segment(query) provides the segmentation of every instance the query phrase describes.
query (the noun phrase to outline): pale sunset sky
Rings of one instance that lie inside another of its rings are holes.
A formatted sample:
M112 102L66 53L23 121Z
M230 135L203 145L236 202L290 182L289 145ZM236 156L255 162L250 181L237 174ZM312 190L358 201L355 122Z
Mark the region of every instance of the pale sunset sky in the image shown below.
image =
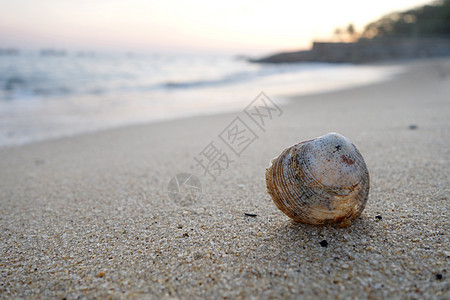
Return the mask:
M359 31L368 23L390 12L404 10L431 2L420 0L381 0L371 1L351 0L329 1L261 0L229 0L225 1L197 0L184 1L178 0L0 0L0 48L11 47L27 49L54 48L72 50L103 50L159 52L163 51L180 52L214 52L251 54L303 48L308 48L314 39L325 40L331 38L336 27L344 28L352 22Z

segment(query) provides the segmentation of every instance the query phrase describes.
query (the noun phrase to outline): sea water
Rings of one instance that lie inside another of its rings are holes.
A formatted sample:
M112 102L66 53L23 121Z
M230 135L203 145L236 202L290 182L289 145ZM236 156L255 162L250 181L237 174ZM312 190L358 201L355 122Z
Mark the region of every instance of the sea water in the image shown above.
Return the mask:
M0 55L0 147L24 144L36 141L133 124L166 120L197 115L236 111L240 111L262 91L278 104L285 103L288 95L317 93L356 86L384 80L399 72L399 67L377 66L357 66L346 64L309 63L287 64L260 64L250 63L245 59L227 55L185 54L105 54L89 52L73 52L51 55L43 55L37 52L30 52L17 55Z

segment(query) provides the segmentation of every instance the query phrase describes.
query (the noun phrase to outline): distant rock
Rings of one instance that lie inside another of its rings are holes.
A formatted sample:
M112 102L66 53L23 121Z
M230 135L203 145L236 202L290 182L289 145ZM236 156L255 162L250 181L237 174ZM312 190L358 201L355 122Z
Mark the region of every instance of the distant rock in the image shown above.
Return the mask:
M40 55L43 56L64 56L68 53L67 52L66 50L62 50L49 48L47 49L43 49L40 51Z
M20 54L20 50L16 48L0 48L0 55L16 55Z

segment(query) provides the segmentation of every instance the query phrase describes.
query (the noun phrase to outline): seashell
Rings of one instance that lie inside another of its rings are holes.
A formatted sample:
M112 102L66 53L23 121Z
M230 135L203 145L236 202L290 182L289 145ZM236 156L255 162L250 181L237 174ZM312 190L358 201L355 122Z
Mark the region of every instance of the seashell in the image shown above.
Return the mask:
M282 212L295 221L303 223L314 224L340 223L341 227L349 226L352 220L360 216L367 202L369 191L369 175L367 167L362 156L355 146L345 137L336 133L329 133L323 136L296 144L284 150L278 157L274 158L266 172L266 179L267 189L275 204Z

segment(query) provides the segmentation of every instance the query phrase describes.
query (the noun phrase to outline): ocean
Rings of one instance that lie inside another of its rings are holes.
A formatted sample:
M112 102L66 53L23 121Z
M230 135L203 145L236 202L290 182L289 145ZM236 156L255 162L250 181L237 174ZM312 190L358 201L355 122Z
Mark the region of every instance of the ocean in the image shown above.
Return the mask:
M280 64L261 64L249 63L245 58L227 55L185 54L105 54L89 52L24 52L14 55L0 55L0 147L19 145L37 141L134 124L167 120L185 117L226 112L240 111L262 91L278 104L284 104L292 94L308 94L352 87L388 79L402 71L399 67L316 63Z

